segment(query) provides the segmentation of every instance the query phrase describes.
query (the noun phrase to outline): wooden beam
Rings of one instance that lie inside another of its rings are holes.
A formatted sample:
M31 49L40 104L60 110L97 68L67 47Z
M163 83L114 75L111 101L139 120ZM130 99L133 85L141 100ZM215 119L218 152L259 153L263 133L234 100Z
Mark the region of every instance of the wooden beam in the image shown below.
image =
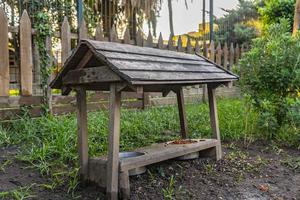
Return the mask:
M116 82L121 81L121 78L109 68L106 66L99 66L101 67L97 67L78 69L69 71L63 79L63 84L65 85L80 84L84 84L102 82Z
M77 66L76 69L80 69L82 68L89 62L93 55L93 54L90 50L88 51L87 52ZM71 92L71 88L67 87L66 89L62 90L62 95L67 95Z
M177 99L178 108L179 114L180 123L181 131L181 137L184 139L188 138L187 137L188 131L186 115L184 103L184 98L183 89L181 88L176 91Z
M221 158L222 156L221 141L220 135L218 118L217 109L216 97L215 90L215 86L209 85L208 86L208 97L210 114L210 118L212 133L213 133L212 136L213 139L216 139L220 142L219 143L216 147L216 160L222 159Z
M82 180L86 180L88 176L88 143L87 122L87 111L86 96L86 92L83 88L79 88L76 90L77 106L77 117L78 145L78 150L80 166L80 175Z
M119 199L118 198L118 186L119 164L119 148L120 126L120 117L121 97L121 93L117 91L117 84L111 84L110 89L110 113L109 132L108 143L109 141L108 153L107 176L107 195L108 199L115 200Z

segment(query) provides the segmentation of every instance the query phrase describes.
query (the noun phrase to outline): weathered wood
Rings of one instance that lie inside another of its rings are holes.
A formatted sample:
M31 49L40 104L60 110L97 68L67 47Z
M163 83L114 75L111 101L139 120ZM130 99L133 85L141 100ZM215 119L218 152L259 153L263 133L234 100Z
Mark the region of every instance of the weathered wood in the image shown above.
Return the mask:
M182 40L181 36L178 37L177 46L177 50L178 52L182 52L183 51Z
M212 62L215 62L215 45L213 39L210 44L210 56L209 57Z
M187 48L186 52L192 54L190 53L194 53L193 50L194 52L193 46L192 48L190 37L188 37L187 44Z
M230 59L228 69L229 71L234 64L234 55L235 57L234 47L233 43L231 43L230 48Z
M219 41L216 51L216 63L220 66L221 66L222 58L222 51L220 42Z
M61 31L61 59L62 65L63 65L69 56L71 52L71 37L70 26L68 20L69 19L65 16L62 24Z
M222 158L221 141L219 127L218 116L217 111L217 107L216 98L215 89L212 85L208 85L208 97L210 114L210 118L212 133L212 138L218 140L219 144L216 147L216 160L218 160Z
M80 69L82 68L89 62L93 55L91 51L87 51L87 52L78 64L76 69ZM62 94L65 95L69 94L71 92L71 88L66 88L66 90L62 90Z
M150 29L148 35L145 46L147 47L151 47L152 49L153 45L153 39Z
M174 35L170 34L168 42L168 49L172 51L176 49L175 48L173 42L173 36Z
M129 27L127 27L124 33L124 38L123 36L124 39L123 40L125 44L130 44L130 40L131 42L130 37L130 31Z
M67 73L63 80L63 84L72 84L74 85L91 83L112 82L116 82L121 81L120 77L116 74L109 68L106 66L102 66L100 67L86 68L82 69L72 70Z
M78 151L80 167L80 173L81 179L85 181L87 179L88 173L88 140L87 119L87 109L86 96L86 92L83 88L78 88L76 91L77 111L77 133L78 147Z
M196 60L188 59L170 58L163 56L165 55L159 56L148 55L138 54L129 54L131 53L126 54L121 52L101 51L97 51L109 59L124 60L124 61L128 60L133 61L147 61L150 63L154 62L159 64L160 63L178 63L185 64L200 65L213 66L213 64L207 62L202 59Z
M164 47L163 39L161 31L159 37L158 41L158 45L157 45L159 49L163 49Z
M108 59L121 70L132 70L133 68L137 71L143 70L148 71L156 71L160 72L167 71L190 72L210 72L225 73L221 69L213 67L215 65L209 64L211 63L203 64L200 62L178 61L178 62L170 60L165 60L162 58L160 64L159 61L154 61L153 62L151 57L142 57L136 56L135 58L140 60L130 60L132 59L124 60L119 58L122 58L123 54L118 58L112 60Z
M136 151L141 152L145 152L145 155L140 156L123 160L120 164L120 170L122 171L126 171L135 168L152 164L178 157L191 153L201 151L210 148L214 147L220 143L217 140L213 139L205 139L205 141L199 141L199 142L187 145L166 145L166 143L157 144L142 148L136 150Z
M143 38L142 31L139 29L137 33L136 40L136 45L139 46L143 46Z
M83 18L79 29L79 40L86 39L88 39L88 32L85 20Z
M33 68L32 51L31 27L31 24L30 19L26 10L24 10L20 22L20 53L21 59L20 64L21 64L20 68L21 82L21 94L25 96L28 95L32 95L33 78L33 74L32 72Z
M110 34L110 42L118 42L118 38L117 31L115 26L114 25L111 29Z
M223 48L223 56L224 54L223 61L223 68L226 69L227 69L228 63L228 53L229 55L227 43L226 41Z
M185 107L184 102L184 94L182 88L181 88L176 91L177 98L177 102L178 106L179 116L181 131L181 137L184 139L186 139L188 134L188 129L186 115Z
M195 49L195 53L197 53L201 55L201 49L199 43L198 39L197 41L196 39Z
M120 186L120 191L121 199L125 200L130 199L130 188L129 175L128 171L122 171L124 172L120 172L119 178Z
M8 39L8 24L7 20L6 15L2 7L0 7L0 96L9 96L9 58Z
M96 29L95 35L95 39L99 41L103 41L104 40L103 29L102 24L100 23L98 23Z
M118 198L118 193L119 159L119 148L120 126L120 116L121 100L121 96L120 92L117 91L117 84L111 84L110 89L110 109L109 132L109 136L108 140L109 144L108 151L107 176L107 193L108 199L117 200Z

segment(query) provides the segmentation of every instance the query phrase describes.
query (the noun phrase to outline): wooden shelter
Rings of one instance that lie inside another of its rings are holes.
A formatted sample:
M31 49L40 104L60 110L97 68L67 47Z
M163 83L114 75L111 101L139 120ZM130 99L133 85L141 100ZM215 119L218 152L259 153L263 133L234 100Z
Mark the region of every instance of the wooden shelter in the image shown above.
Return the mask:
M215 90L218 86L237 80L237 76L212 62L201 56L145 47L141 47L110 42L104 42L89 40L82 40L77 48L66 62L62 70L51 84L51 88L61 89L64 95L69 94L72 89L76 91L77 95L78 123L78 147L80 163L81 168L80 172L82 179L95 182L106 189L109 199L117 199L119 190L124 199L128 198L130 194L129 189L129 182L128 171L134 168L148 165L192 153L201 151L202 154L213 155L218 160L222 156L220 136L218 124ZM171 146L173 145L158 144L148 147L143 148L145 155L134 158L130 158L119 161L120 110L121 104L121 93L128 91L135 92L141 95L145 92L161 92L165 97L171 90L177 94L177 98L180 120L181 134L182 138L187 138L188 132L184 104L183 87L198 84L207 84L211 124L213 134L211 139L200 140L194 144ZM86 90L91 90L110 91L110 98L109 145L107 158L89 158L88 153L86 96Z

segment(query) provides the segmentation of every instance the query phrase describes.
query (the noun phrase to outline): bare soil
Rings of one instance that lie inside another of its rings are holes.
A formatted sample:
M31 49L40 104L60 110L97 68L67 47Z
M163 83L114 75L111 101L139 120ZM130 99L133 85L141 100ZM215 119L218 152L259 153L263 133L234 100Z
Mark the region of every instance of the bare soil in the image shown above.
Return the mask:
M212 199L245 200L300 200L300 151L292 149L281 149L275 146L257 145L252 145L247 148L238 145L230 144L225 144L223 148L224 155L223 159L217 162L201 158L190 161L176 161L172 160L150 166L145 174L130 178L131 188L131 199L151 199L155 200L164 199L199 199L208 200ZM26 186L32 186L30 189L31 199L55 200L78 199L105 199L105 194L101 193L96 187L90 186L79 186L75 194L68 194L66 185L52 190L40 186L44 184L49 183L49 179L40 175L37 171L28 168L28 165L16 160L15 156L18 150L17 148L2 148L0 151L0 192L9 191Z

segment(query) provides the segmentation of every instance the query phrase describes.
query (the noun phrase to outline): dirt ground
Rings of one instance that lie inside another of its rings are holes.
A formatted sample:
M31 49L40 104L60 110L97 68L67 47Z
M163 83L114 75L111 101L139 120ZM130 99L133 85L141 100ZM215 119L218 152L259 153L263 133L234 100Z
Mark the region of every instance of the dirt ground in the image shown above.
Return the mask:
M143 175L130 178L131 188L131 199L151 199L155 200L164 199L201 199L205 200L226 199L231 200L235 199L242 200L300 200L300 151L291 149L282 149L272 145L252 145L247 148L232 144L225 144L223 147L224 155L223 159L217 162L201 158L190 161L176 161L172 160L154 165L148 167L147 172ZM87 187L79 186L75 194L68 194L66 186L57 188L52 190L40 186L48 182L47 178L43 177L37 172L28 168L28 165L15 160L16 148L5 148L0 150L0 193L6 191L10 191L20 187L31 186L29 189L21 192L33 196L29 199L57 200L74 199L105 199L105 195L92 186Z

